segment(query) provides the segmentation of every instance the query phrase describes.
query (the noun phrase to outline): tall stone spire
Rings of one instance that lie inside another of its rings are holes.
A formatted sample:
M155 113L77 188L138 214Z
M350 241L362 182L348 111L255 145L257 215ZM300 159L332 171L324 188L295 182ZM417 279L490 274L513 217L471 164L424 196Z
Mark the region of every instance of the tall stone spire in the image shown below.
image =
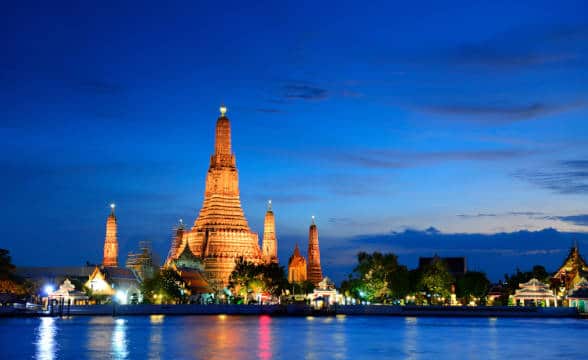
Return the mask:
M320 260L320 250L319 245L318 230L314 220L314 216L312 216L312 221L309 230L308 256L307 271L308 280L316 286L323 278Z
M265 217L264 224L264 228L262 250L265 263L278 263L277 252L277 240L275 230L275 219L274 214L272 210L272 203L270 199L268 202L268 208Z
M117 229L117 220L114 212L115 206L114 203L110 205L111 209L111 212L107 219L106 224L106 231L104 247L103 258L103 267L118 267L118 252Z

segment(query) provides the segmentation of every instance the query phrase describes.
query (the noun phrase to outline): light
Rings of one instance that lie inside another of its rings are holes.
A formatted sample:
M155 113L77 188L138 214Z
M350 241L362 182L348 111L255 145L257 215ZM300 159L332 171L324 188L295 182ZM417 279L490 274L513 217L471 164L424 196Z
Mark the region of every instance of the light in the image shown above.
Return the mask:
M111 203L110 206L113 211L114 211L115 207L116 207L115 203Z
M117 291L115 296L118 303L122 304L126 304L126 294L122 291L118 290L120 291Z
M219 109L221 116L222 117L224 117L227 111L227 107L223 104L224 105L221 105Z
M49 284L44 286L43 290L46 295L51 295L54 291L55 290L53 286Z

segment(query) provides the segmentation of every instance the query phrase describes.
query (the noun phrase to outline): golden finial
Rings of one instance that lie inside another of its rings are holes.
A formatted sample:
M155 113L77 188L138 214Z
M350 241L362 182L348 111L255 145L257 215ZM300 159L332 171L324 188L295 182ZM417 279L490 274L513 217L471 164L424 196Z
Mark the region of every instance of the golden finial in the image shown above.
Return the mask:
M268 211L272 211L272 200L270 200L272 199L268 200L268 205L267 209Z
M223 104L222 104L219 109L220 111L221 117L225 117L225 115L227 111L227 107Z

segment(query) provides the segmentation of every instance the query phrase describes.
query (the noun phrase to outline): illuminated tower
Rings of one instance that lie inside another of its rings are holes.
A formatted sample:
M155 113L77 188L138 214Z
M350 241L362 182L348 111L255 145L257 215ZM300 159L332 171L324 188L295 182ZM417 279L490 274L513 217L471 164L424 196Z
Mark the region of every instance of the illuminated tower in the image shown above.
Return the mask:
M308 250L307 257L308 255L307 272L308 280L316 286L323 279L321 266L320 261L320 250L319 245L318 230L314 220L314 216L312 216L312 222L309 229L309 237Z
M184 230L180 244L176 251L172 248L170 252L170 259L177 259L187 246L194 256L202 259L207 277L211 285L218 290L227 285L229 277L235 266L236 261L241 258L250 262L259 263L263 261L258 241L258 235L250 230L241 206L236 161L231 146L231 133L230 122L226 115L227 110L226 106L221 106L219 117L216 124L215 150L210 159L210 165L207 173L203 204L197 219L190 230Z
M265 216L264 224L264 228L262 249L264 261L267 263L278 263L277 252L277 240L275 230L275 219L274 214L272 210L272 204L270 199L268 202L268 209Z
M107 219L106 224L106 233L104 246L103 259L103 267L118 267L118 259L117 261L118 253L117 228L117 222L116 217L114 212L115 204L110 204L111 212Z

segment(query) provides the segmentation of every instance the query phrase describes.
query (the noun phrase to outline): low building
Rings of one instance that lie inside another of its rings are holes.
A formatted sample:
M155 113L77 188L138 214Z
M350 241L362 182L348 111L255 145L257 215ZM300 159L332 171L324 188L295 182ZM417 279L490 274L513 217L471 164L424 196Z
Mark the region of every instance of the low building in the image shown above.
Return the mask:
M569 307L573 307L577 308L581 312L587 312L588 306L588 282L585 278L576 285L574 289L570 290L568 297L568 303Z
M328 277L324 277L322 281L320 281L315 289L314 289L312 294L309 294L309 299L314 307L320 308L331 305L336 304L343 304L344 302L343 295L340 295L337 291L334 284Z
M59 303L71 305L87 305L89 301L89 297L83 292L75 289L75 285L72 284L70 280L66 278L62 284L60 284L59 289L56 290L47 295L50 302L55 301Z
M121 303L137 303L141 301L140 280L137 274L130 269L115 267L100 267L96 266L93 272L88 279L85 286L92 291L92 295L111 297L116 296L116 300Z
M548 285L534 278L527 282L519 284L519 288L512 297L514 305L527 306L547 306L545 307L553 306L557 307L557 299L554 293L549 289Z

